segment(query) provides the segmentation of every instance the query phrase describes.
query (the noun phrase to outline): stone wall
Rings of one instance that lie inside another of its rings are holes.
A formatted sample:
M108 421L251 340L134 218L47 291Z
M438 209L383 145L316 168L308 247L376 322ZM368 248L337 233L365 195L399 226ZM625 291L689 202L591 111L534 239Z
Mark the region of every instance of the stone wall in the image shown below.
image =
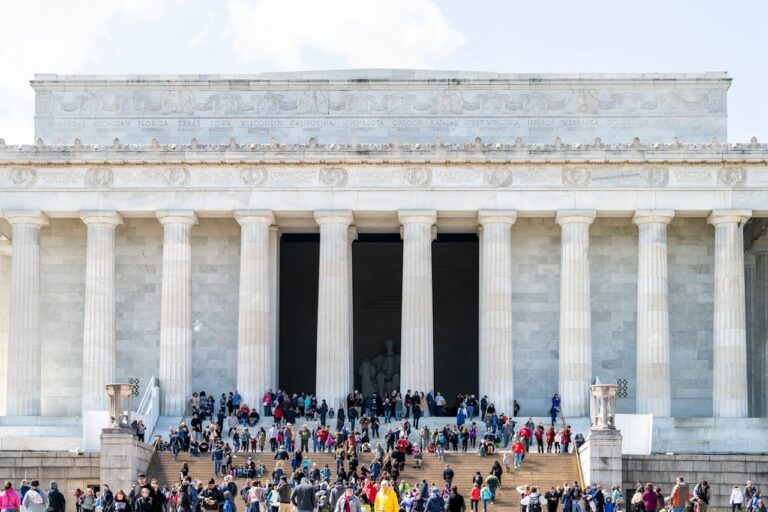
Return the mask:
M41 266L41 331L42 363L41 414L47 416L75 416L80 414L81 406L82 353L83 339L86 237L87 231L85 224L78 219L51 219L49 226L41 230L40 262Z
M236 386L236 365L239 297L240 227L234 219L203 219L192 230L192 308L193 328L192 341L193 349L192 366L193 389L219 393L234 390Z
M668 227L669 296L672 415L681 417L692 416L712 416L712 375L714 295L714 228L708 224L704 218L675 218Z
M558 381L558 354L560 263L560 227L556 225L553 218L520 218L512 228L512 275L513 325L515 396L520 404L522 415L542 416L547 414L547 401L556 390Z
M590 229L590 255L592 326L592 353L593 375L605 383L616 383L618 379L628 379L628 397L617 401L617 413L635 413L636 351L637 280L638 256L638 229L629 218L597 218Z
M56 480L67 502L67 512L75 511L74 499L73 495L76 489L84 489L88 486L96 486L100 484L100 455L96 453L78 455L68 452L58 452L0 451L0 473L2 480L11 479L17 488L23 478L29 480L37 478L43 488L47 489L51 480Z
M512 230L515 379L516 394L524 415L546 415L549 398L557 387L558 355L560 230L552 218L520 218ZM670 312L673 412L677 416L707 416L711 414L712 321L714 232L704 218L676 218L669 227ZM54 219L42 233L43 335L43 414L50 416L78 415L80 408L80 371L82 367L82 330L86 229L79 220ZM235 387L239 262L239 228L235 220L203 218L192 230L193 280L193 387L217 394ZM634 413L637 249L637 228L626 218L597 218L591 228L591 276L593 343L593 373L604 382L615 382L619 377L628 379L629 398L619 400L619 413ZM152 375L158 375L163 230L157 219L131 219L116 228L117 379L140 378L142 389Z
M644 483L651 482L660 486L664 494L668 495L671 491L677 476L683 476L693 491L693 485L705 479L711 487L712 499L710 506L720 510L730 509L728 503L732 487L737 484L743 488L746 481L750 479L764 492L768 485L768 455L653 455L647 456L623 455L623 478L625 494L629 500L636 481Z
M159 342L162 263L163 229L156 219L126 219L123 225L117 227L115 245L116 270L116 324L117 362L116 377L119 382L127 382L132 378L138 378L142 384L147 385L151 376L159 374Z

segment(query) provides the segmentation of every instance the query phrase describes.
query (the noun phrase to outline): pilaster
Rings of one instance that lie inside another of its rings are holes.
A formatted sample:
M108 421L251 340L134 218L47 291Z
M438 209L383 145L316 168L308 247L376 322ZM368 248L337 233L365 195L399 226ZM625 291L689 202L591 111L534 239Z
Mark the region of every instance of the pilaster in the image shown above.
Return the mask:
M749 357L748 362L750 369L753 401L751 415L755 417L764 417L768 415L768 368L768 239L761 238L756 241L751 250L754 257L753 301L754 309L753 333L751 346L748 351Z

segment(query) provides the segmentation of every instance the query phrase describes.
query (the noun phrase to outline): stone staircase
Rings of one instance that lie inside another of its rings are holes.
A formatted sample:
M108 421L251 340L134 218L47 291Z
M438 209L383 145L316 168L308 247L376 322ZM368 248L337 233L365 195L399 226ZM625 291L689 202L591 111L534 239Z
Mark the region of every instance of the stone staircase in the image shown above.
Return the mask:
M546 491L551 486L560 486L567 482L582 481L577 456L573 454L545 454L529 453L520 468L504 474L500 491L497 495L496 505L505 510L510 510L519 505L520 495L514 490L518 485L535 484ZM442 475L445 464L450 464L455 473L454 482L468 501L473 477L476 471L480 471L483 476L487 476L495 460L501 461L501 454L482 458L476 453L455 453L447 452L444 462L439 461L434 454L425 454L422 469L414 469L412 456L406 459L406 468L401 474L400 479L406 481L412 485L417 484L423 479L441 489L444 485ZM207 480L213 475L213 466L210 456L193 457L181 452L175 462L170 452L159 452L154 455L147 472L148 476L158 478L160 482L170 484L178 481L180 468L185 461L189 464L191 476L196 479ZM245 463L249 456L264 463L269 472L276 466L271 452L239 452L234 455L233 464L237 466ZM335 472L335 459L331 453L310 452L305 455L321 468L326 464ZM360 463L369 464L372 458L371 453L361 453ZM283 467L290 469L290 465L287 461ZM239 485L244 482L240 478Z

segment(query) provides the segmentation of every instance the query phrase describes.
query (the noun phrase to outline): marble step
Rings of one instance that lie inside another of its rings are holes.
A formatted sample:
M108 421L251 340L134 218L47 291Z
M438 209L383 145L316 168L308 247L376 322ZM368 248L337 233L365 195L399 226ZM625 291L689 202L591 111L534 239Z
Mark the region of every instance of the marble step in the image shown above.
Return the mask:
M576 480L580 480L578 463L575 455L533 454L527 456L522 467L505 474L502 478L502 487L497 499L497 505L515 506L520 498L514 489L519 485L534 484L546 489ZM454 482L463 494L468 495L471 488L470 484L476 471L480 471L483 476L487 475L495 459L500 461L500 457L480 457L475 454L459 454L447 453L444 462L440 461L432 454L426 454L422 469L413 469L411 457L405 469L401 474L401 479L415 484L425 478L430 485L443 486L442 473L446 463L451 464L455 474ZM174 482L178 479L179 471L184 462L188 462L192 478L205 479L212 477L213 466L209 457L191 457L182 452L175 462L169 452L157 453L150 464L149 476L158 478L164 482ZM257 461L261 459L270 471L275 466L275 462L268 453L259 453L241 452L234 455L234 465L243 464L249 456L253 456ZM332 453L309 453L305 455L321 467L327 463L335 473L335 461ZM370 463L371 454L360 454L361 463ZM290 463L283 463L284 468L290 468Z

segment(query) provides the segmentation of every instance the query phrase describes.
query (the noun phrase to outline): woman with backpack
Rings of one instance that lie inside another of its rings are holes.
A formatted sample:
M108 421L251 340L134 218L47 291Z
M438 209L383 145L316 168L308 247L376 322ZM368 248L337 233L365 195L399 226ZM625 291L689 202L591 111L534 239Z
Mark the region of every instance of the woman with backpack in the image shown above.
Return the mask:
M43 490L39 489L39 484L38 480L32 480L30 483L30 487L25 494L24 498L21 501L21 505L25 508L27 512L45 512L49 505L49 499L47 494Z

